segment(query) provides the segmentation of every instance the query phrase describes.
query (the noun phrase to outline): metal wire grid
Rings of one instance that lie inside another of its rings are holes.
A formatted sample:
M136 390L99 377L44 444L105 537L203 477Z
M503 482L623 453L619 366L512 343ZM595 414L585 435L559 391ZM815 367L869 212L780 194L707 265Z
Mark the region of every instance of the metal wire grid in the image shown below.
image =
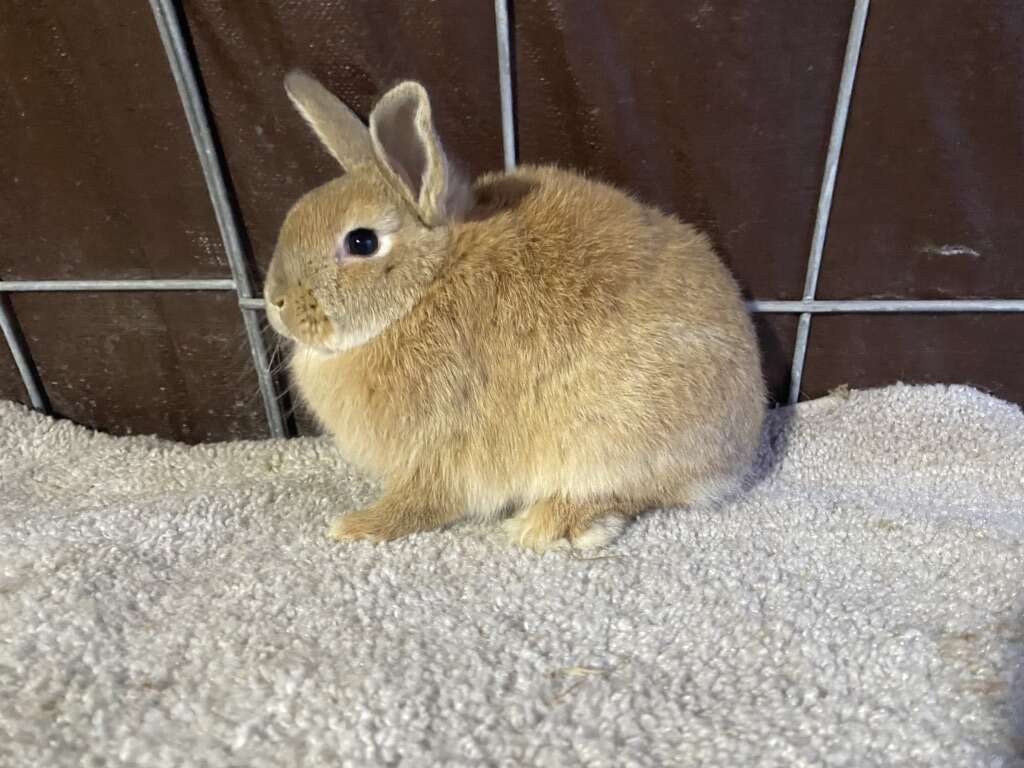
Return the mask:
M173 0L149 0L196 147L231 270L231 279L42 280L0 281L0 326L33 407L45 413L50 409L46 393L7 298L8 292L232 290L237 296L259 382L271 436L286 436L288 427L280 406L280 393L270 370L270 359L261 333L258 313L264 310L263 300L253 290L238 223L230 201L225 173L216 149L206 105L198 85L195 66ZM812 316L821 313L931 313L1024 312L1024 300L816 300L816 291L844 135L871 0L855 0L818 204L802 300L748 301L751 312L800 314L791 373L790 403L798 400ZM510 7L513 0L495 0L495 7L504 167L513 169L517 158Z

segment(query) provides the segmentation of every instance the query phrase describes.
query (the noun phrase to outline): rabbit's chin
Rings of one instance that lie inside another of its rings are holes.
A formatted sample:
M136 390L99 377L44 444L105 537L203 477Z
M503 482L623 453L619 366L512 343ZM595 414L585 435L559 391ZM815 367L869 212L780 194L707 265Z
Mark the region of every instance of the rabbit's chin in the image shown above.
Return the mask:
M385 328L380 328L358 329L342 332L336 330L328 341L326 354L339 354L363 345L379 335Z
M299 338L285 330L281 335L292 341L298 349L317 357L330 357L347 352L363 345L375 338L384 330L386 326L379 328L355 329L344 332L335 329L331 334L318 341L310 341Z

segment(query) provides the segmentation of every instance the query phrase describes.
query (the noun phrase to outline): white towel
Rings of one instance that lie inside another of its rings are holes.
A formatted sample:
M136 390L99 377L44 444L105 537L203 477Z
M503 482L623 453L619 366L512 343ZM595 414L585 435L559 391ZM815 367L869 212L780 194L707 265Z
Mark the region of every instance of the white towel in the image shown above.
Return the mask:
M747 495L717 511L668 510L646 514L612 547L596 553L539 555L510 547L495 526L465 525L382 545L330 542L324 533L331 516L372 499L374 488L347 468L324 438L187 446L146 438L110 438L0 402L0 766L286 766L393 765L610 766L1016 766L1024 764L1024 420L1020 409L966 387L892 387L831 397L773 413L757 482Z

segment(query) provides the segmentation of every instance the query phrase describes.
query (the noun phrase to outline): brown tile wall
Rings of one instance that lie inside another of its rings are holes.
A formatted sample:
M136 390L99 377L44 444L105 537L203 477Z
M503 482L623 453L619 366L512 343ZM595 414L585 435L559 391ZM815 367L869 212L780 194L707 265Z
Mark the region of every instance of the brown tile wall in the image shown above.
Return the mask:
M802 384L804 397L820 396L842 383L857 388L878 386L894 382L966 383L1019 403L1024 403L1024 313L1008 314L935 315L875 315L819 316L813 320Z
M21 279L227 276L228 270L209 199L185 119L148 3L143 0L113 3L106 0L5 0L0 16L0 172L5 192L0 198L0 231L5 235L0 254L0 279Z
M55 413L115 434L152 433L193 443L222 437L255 438L268 436L266 422L240 314L233 294L217 292L165 292L157 293L66 293L57 297L40 294L16 294L13 303Z
M13 359L7 345L0 340L0 399L13 400L28 404L28 396L23 386Z
M749 294L760 299L793 299L801 293L823 163L852 5L851 0L639 0L512 0L519 160L569 164L617 183L707 229ZM820 298L1024 297L1024 140L1024 68L1018 55L1024 32L1024 6L1012 0L937 0L924 15L913 3L873 2L847 133L819 289ZM1 171L8 188L0 200L0 278L225 277L228 270L198 163L148 3L138 0L123 3L8 0L0 17ZM280 78L293 65L309 69L364 115L377 95L401 78L421 78L431 91L442 136L453 154L473 173L500 168L502 155L493 3L473 0L306 0L284 3L181 0L255 270L266 267L283 214L299 195L337 172L285 99ZM263 410L236 303L231 293L16 295L12 301L57 413L112 432L149 432L191 441L266 435ZM963 381L1024 403L1023 314L926 316L816 316L812 325L802 394L814 397L839 384L866 386L896 381ZM778 399L786 395L797 317L789 314L756 317L770 389ZM27 399L6 349L0 351L0 398ZM294 419L303 434L316 429L299 408Z
M873 2L842 157L819 290L822 298L908 297L913 298L1024 297L1024 79L1021 51L1024 40L1024 4L1015 0L933 0L926 13L914 2Z

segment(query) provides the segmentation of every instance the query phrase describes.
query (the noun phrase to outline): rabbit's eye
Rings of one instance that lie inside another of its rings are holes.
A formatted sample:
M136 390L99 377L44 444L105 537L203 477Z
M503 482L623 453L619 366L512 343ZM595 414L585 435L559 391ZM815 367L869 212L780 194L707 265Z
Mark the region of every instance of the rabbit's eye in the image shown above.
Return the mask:
M366 228L357 228L347 233L345 240L345 248L347 255L359 257L367 257L372 256L379 250L379 242L377 234L374 230Z

